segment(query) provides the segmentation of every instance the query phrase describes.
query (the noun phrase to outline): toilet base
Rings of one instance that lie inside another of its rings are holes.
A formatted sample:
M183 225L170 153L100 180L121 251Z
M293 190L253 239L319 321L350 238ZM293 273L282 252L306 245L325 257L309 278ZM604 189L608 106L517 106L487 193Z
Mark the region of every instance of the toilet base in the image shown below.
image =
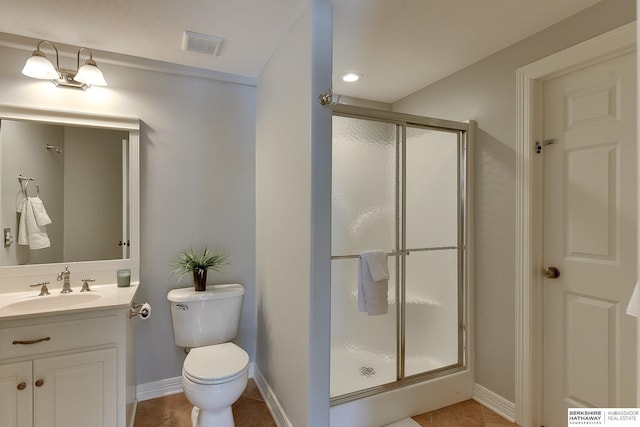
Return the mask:
M223 409L215 413L204 411L194 405L191 414L192 427L235 427L232 409L230 406Z

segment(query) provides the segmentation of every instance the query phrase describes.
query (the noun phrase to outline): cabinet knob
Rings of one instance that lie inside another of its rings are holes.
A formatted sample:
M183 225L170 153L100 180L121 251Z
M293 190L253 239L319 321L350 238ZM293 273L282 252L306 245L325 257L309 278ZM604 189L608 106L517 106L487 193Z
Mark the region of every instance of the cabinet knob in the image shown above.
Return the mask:
M44 385L44 380L42 379L37 379L35 383L36 387L40 387Z
M18 384L17 387L18 390L24 390L26 387L26 382L22 382Z

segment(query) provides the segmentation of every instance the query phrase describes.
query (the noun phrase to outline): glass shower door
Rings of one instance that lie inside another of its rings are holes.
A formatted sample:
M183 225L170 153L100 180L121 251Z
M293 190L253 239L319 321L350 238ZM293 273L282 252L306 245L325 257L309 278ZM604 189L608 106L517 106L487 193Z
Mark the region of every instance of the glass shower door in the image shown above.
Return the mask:
M389 295L392 299L387 315L371 316L358 311L358 254L364 250L379 249L392 253L396 245L396 161L398 149L396 127L393 123L333 116L332 222L332 254L337 255L332 262L331 299L332 306L331 397L342 395L396 381L396 328L395 280L397 273L395 258L389 257Z
M347 114L343 116L334 112L333 123L332 199L331 356L331 399L335 404L464 369L465 219L465 127L439 127L440 120L423 119L437 124L410 123L399 119L402 115L390 113L387 119L382 112L372 116ZM386 251L390 276L387 314L371 316L358 311L358 254L373 249Z
M405 147L404 224L403 237L405 254L403 305L404 309L404 377L433 371L458 364L460 360L458 330L461 323L459 301L461 273L461 244L459 185L459 152L458 133L427 128L407 126Z

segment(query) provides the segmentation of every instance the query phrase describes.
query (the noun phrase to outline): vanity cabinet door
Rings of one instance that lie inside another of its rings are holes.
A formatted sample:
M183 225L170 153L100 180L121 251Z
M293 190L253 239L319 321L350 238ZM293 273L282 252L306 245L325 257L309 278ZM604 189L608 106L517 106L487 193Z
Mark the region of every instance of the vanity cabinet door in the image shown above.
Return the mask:
M34 360L33 371L34 415L36 427L116 427L117 421L116 395L117 391L117 353L115 347L102 350L98 350Z
M0 364L0 427L23 427L32 425L32 365L31 361L6 364Z

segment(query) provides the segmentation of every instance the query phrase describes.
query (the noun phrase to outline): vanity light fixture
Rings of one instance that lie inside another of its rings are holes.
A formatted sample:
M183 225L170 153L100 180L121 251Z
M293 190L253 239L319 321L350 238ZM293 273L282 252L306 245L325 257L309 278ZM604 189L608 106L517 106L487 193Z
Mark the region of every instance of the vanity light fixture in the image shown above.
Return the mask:
M51 42L42 39L38 44L31 57L27 60L22 72L26 76L34 78L51 80L56 86L76 88L85 90L91 86L107 86L107 83L92 57L92 52L89 48L83 47L78 48L76 70L63 69L59 67L59 53L57 47ZM47 59L45 54L39 49L43 43L49 44L55 50L56 60L55 66ZM88 51L89 56L84 65L80 67L80 54L82 50Z

